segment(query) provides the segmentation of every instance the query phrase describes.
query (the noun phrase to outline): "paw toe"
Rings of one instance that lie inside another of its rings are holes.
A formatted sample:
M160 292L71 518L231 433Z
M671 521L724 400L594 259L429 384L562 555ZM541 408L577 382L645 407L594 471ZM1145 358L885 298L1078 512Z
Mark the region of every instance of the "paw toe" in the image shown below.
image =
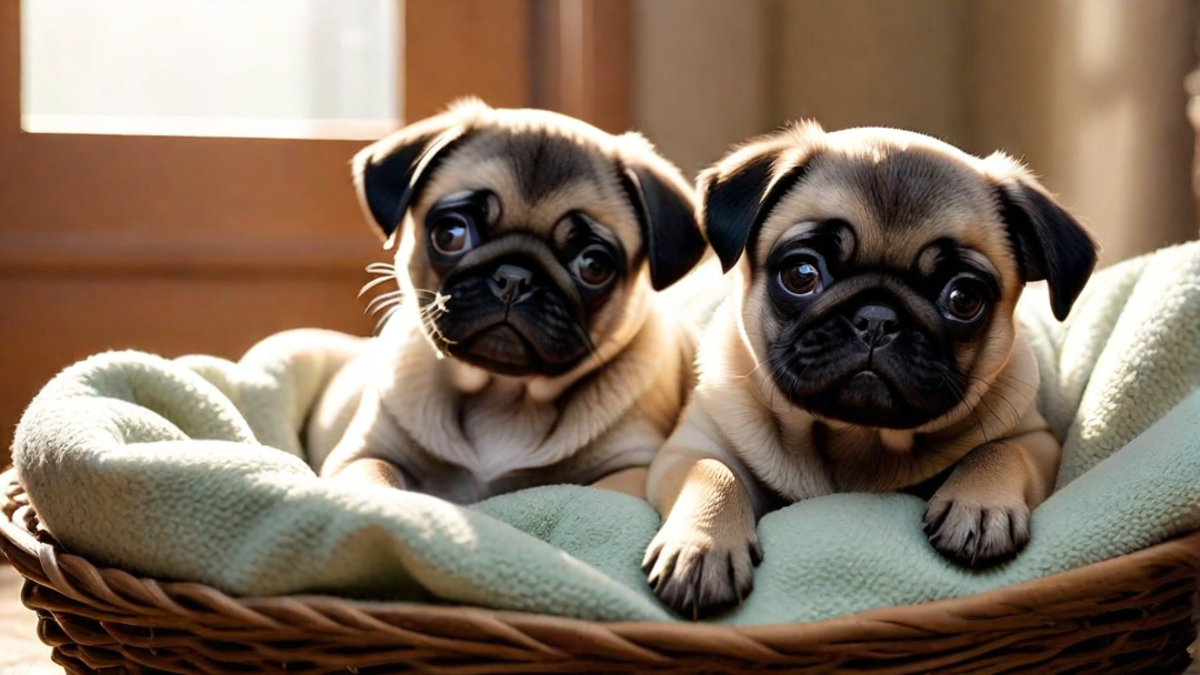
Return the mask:
M649 586L658 598L677 613L693 620L713 615L737 605L749 594L753 586L753 545L745 544L733 549L691 542L674 545L668 542L658 548L648 575Z
M926 514L925 525L931 545L943 555L958 564L975 569L990 566L1012 558L1027 544L1029 537L1029 511L1023 506L983 506L950 502L930 507Z

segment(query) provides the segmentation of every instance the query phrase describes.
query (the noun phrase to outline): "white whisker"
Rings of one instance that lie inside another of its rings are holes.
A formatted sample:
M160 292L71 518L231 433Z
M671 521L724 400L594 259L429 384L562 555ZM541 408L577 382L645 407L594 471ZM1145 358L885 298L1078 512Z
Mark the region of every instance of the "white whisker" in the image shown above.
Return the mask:
M373 328L372 335L375 336L379 335L382 328L391 317L397 311L400 306L401 305L397 304L388 309L379 319Z
M391 276L384 276L370 281L363 286L358 293L357 297L360 298L371 290L390 281L395 282L395 277Z
M368 273L375 274L394 275L395 271L395 267L393 264L384 262L375 262L366 266L365 269Z
M422 325L430 337L431 344L437 352L440 358L444 355L442 350L455 342L446 338L437 327L437 319L449 312L447 304L451 296L437 292L415 289L419 292L423 292L434 297L430 302L420 307L419 314Z
M370 315L392 306L397 305L403 302L403 297L394 297L386 298L382 295L373 299L364 311L364 314Z

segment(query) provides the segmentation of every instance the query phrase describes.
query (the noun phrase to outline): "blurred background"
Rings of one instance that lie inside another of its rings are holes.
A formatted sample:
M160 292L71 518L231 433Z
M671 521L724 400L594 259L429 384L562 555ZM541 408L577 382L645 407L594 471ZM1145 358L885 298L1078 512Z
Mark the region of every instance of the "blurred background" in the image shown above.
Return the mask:
M573 114L610 131L640 129L689 174L721 156L730 144L799 118L816 117L827 129L888 124L931 134L980 154L1000 148L1026 161L1103 242L1105 264L1197 235L1192 184L1194 133L1187 117L1186 75L1196 67L1197 2L1187 0L0 0L0 457L2 465L20 411L46 380L72 361L105 349L137 348L171 356L199 351L234 358L270 332L298 326L318 326L362 333L371 329L354 294L365 280L364 264L387 257L360 215L349 183L348 160L365 142L434 112L459 95L478 94L494 106L538 106Z

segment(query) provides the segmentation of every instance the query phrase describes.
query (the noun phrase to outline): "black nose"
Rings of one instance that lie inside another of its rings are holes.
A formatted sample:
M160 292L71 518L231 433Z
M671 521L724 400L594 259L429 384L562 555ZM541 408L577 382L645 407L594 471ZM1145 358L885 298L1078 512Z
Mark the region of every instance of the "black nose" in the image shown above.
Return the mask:
M881 345L893 338L900 328L900 321L896 311L887 305L871 303L864 305L856 310L851 321L855 331L864 342L874 345Z
M525 268L510 264L501 264L492 275L490 286L493 292L504 301L511 303L523 301L529 294L533 278L533 273Z

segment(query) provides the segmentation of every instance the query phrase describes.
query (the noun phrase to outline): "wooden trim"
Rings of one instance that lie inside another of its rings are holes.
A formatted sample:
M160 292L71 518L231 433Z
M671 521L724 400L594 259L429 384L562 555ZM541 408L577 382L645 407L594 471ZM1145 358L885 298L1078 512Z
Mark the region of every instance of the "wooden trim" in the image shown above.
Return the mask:
M202 233L216 237L252 233L272 235L316 235L361 232L364 226L351 184L349 160L365 143L350 141L287 140L38 134L8 134L0 131L0 203L3 214L0 230L30 232L161 232Z
M372 237L242 237L222 238L135 233L121 234L0 232L0 278L35 275L73 276L86 275L126 276L195 276L241 274L251 273L260 276L296 275L313 276L341 275L362 276L365 264L391 258Z
M20 25L19 0L0 0L0 146L5 142L5 137L20 132ZM0 165L0 171L4 171L3 165ZM5 174L0 173L0 179Z
M535 0L533 24L534 28L533 65L535 76L535 105L554 110L580 118L612 133L618 133L631 129L633 121L633 0Z
M458 98L476 95L494 107L525 107L533 104L533 71L530 64L532 31L533 0L406 0L404 24L404 117L406 122L413 122L436 113Z
M374 141L396 130L400 125L397 120L356 119L256 118L166 117L87 115L21 114L21 127L31 133L143 136L207 137L226 138L316 140L351 140Z
M567 112L562 102L560 64L561 60L560 51L562 46L559 37L560 14L561 0L534 0L532 9L531 30L532 105L537 108Z
M633 0L587 0L585 4L590 6L585 17L588 34L584 65L587 74L590 122L613 133L620 133L633 128Z

